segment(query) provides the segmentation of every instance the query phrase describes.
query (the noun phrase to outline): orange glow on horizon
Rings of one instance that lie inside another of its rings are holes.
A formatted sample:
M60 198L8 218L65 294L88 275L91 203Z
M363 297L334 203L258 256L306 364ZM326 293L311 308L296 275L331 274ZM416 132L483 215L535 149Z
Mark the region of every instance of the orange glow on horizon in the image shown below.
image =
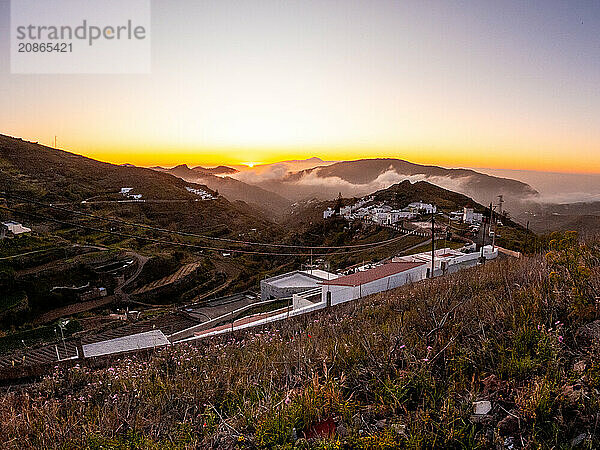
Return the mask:
M115 164L123 164L128 163L144 167L160 166L171 167L181 164L186 164L191 167L198 166L207 166L230 165L254 167L260 165L292 160L299 160L318 157L325 161L341 161L365 159L386 158L402 159L416 164L431 165L453 168L470 167L548 172L591 174L600 173L600 155L592 160L583 161L567 158L560 158L554 155L541 156L538 152L522 150L510 152L506 151L488 152L472 150L442 149L433 148L427 149L362 148L358 147L330 148L263 148L175 149L167 151L161 148L151 149L145 147L137 149L88 149L80 151L72 149L64 149L98 160Z

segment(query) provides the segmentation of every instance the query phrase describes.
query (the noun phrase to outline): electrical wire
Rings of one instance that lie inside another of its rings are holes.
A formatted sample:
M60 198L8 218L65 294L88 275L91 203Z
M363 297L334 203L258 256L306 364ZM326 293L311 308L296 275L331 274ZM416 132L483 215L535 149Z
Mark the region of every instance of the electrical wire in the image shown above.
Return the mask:
M392 238L387 240L370 243L338 246L318 246L300 245L277 243L267 243L210 236L172 230L141 224L125 221L121 219L109 218L92 214L61 207L54 205L41 202L16 195L0 192L0 196L19 200L28 203L69 213L112 223L116 223L134 227L147 229L164 233L196 238L236 244L258 246L286 248L301 249L333 250L336 249L356 249L361 248L363 249L374 248L380 245L395 242L397 238Z
M68 222L34 213L20 211L16 209L0 205L0 209L8 210L16 214L28 216L65 225L105 234L114 235L127 238L138 239L158 244L177 246L202 250L267 256L329 256L342 254L347 255L385 246L392 242L387 241L366 249L361 249L324 253L294 253L272 252L267 252L216 247L204 246L182 242L170 241L153 238L115 231L105 230L99 228ZM412 232L393 239L394 242L404 238L412 234Z

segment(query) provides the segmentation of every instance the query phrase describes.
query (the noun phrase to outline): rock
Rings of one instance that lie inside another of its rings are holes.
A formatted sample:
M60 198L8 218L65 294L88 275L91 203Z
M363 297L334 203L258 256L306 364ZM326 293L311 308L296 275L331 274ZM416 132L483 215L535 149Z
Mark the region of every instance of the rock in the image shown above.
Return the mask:
M582 386L578 384L568 385L564 387L562 391L562 395L568 405L572 406L576 406L581 398L583 393Z
M515 441L514 437L510 436L511 437L507 437L504 442L504 448L506 448L508 450L513 450L515 447Z
M391 429L397 434L401 436L406 437L406 425L397 423L391 425Z
M587 436L587 434L585 433L581 433L573 439L572 439L570 444L571 444L572 447L575 447L581 444L586 440Z
M586 367L586 365L585 361L581 360L583 361L578 361L578 362L574 364L573 369L576 372L581 372L585 371Z
M375 424L375 425L378 429L382 429L386 427L386 420L384 419L380 420L378 420Z
M336 431L339 436L343 438L347 436L348 436L348 431L346 427L342 424L340 424L337 428L337 430Z
M492 405L490 401L478 401L473 403L473 413L470 418L471 422L476 423L490 422L491 418L488 414L492 410Z
M518 430L519 426L519 419L511 415L508 415L498 423L498 428L500 435L505 436L512 435Z
M575 333L575 337L578 344L582 345L587 346L591 345L591 343L600 339L600 320L596 320L585 325L577 329Z
M481 416L486 415L491 411L492 407L492 405L490 401L478 401L473 403L473 414L476 415Z

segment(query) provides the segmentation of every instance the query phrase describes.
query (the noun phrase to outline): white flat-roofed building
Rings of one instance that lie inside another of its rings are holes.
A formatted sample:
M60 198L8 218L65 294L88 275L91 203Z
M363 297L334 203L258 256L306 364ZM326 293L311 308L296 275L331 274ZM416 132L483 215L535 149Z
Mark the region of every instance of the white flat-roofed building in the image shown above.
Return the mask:
M298 270L265 279L260 281L261 293L261 300L265 301L270 299L290 297L295 294L319 287L321 282L337 278L337 275L321 270L312 270L300 271Z
M415 218L416 216L413 212L407 211L403 211L393 210L387 213L387 224L395 224L400 221L403 220L407 219L409 220Z
M352 212L352 207L350 206L340 207L340 215L345 217L349 216Z
M447 248L444 248L435 250L434 271L434 276L456 272L458 270L477 265L481 256L481 252L473 251L469 250L463 251ZM421 262L425 263L428 271L431 272L431 251L416 254L392 258L392 262ZM498 249L489 245L484 247L483 257L487 260L495 259L498 255Z
M170 344L165 335L159 329L146 332L140 333L104 341L83 345L84 358L108 355L140 350L164 346Z
M328 209L323 212L323 218L326 219L330 218L330 217L334 216L335 212L332 208L329 207Z
M437 211L437 207L431 204L420 202L413 202L408 205L408 208L415 210L419 212L423 212L429 214L436 213Z
M20 223L13 221L8 221L1 224L3 231L2 236L7 235L7 234L16 236L22 234L32 232L31 228L25 227Z
M483 219L483 214L474 212L474 209L465 207L463 211L463 222L469 224L478 224L482 223Z

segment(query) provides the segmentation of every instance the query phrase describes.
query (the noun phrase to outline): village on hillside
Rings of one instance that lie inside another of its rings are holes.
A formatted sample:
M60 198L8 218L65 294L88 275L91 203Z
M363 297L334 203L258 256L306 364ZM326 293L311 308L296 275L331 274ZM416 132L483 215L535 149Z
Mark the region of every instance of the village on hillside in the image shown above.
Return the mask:
M438 212L438 208L430 203L425 203L422 201L412 202L402 209L395 209L384 202L376 202L374 197L371 196L360 199L351 206L341 206L335 209L330 207L323 211L323 218L328 219L336 216L341 216L348 220L359 220L374 223L381 225L394 225L402 222L415 220L424 215L428 216ZM474 208L470 207L464 206L463 210L450 212L448 216L451 221L458 222L471 225L477 229L482 224L484 217L483 213L475 212Z
M155 317L140 319L139 311L125 310L113 316L124 322L123 326L88 336L63 338L62 343L27 349L0 357L0 377L11 377L39 373L51 365L84 359L94 359L147 350L162 346L197 340L206 337L261 325L359 299L366 296L430 278L443 276L496 259L501 252L516 257L521 256L505 250L492 243L465 242L461 248L443 247L431 250L431 245L442 238L436 233L427 237L415 253L391 254L380 260L332 271L324 259L310 260L303 267L263 279L260 283L259 292L247 291L182 306L172 312ZM379 219L386 215L381 225L386 226L393 210L382 204L364 208L368 198L358 202L358 207L347 207L338 213L345 215L357 214L364 218L371 214ZM409 211L398 211L403 215L417 219L422 214L435 214L437 207L419 202L409 205ZM84 286L82 300L100 299L106 296L106 289L94 289ZM6 223L3 229L12 227L14 233L31 231L19 224ZM416 229L397 238L420 234ZM483 219L479 216L468 216L475 223ZM430 249L418 251L429 241Z

